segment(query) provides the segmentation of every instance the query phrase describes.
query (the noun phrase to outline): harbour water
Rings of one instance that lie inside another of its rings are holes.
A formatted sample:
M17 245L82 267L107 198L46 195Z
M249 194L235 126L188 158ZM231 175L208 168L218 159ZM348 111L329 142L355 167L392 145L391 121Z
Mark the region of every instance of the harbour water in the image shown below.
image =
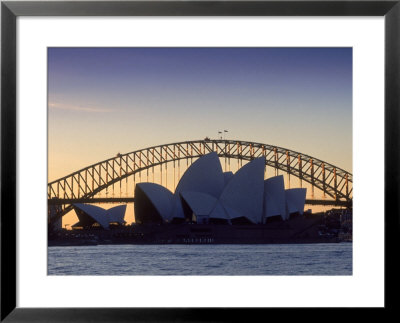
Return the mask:
M48 247L48 275L55 275L352 275L352 243L326 243L322 244L272 244L250 245L111 245L55 247Z

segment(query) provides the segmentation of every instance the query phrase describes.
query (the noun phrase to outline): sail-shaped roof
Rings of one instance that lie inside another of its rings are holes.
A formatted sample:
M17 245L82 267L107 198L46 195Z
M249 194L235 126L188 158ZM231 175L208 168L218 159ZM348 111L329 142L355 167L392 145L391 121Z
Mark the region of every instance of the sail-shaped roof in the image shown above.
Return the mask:
M260 223L262 219L263 202L264 194L264 180L265 158L261 157L255 159L239 169L229 181L221 194L220 201L228 213L228 214L231 219L240 215L247 218L254 223ZM231 208L235 212L229 211Z
M283 220L289 219L289 214L295 212L303 213L305 198L305 189L284 190L284 179L282 175L273 177L264 181L265 157L256 158L242 167L234 174L230 172L223 172L217 153L214 152L201 157L193 163L183 175L177 186L174 194L161 185L150 183L140 183L136 185L135 194L135 213L140 223L163 222L172 222L192 219L192 214L207 219L223 219L233 223L242 223L249 221L253 223L263 223L268 217L281 216Z
M151 222L160 222L167 221L170 217L172 210L173 195L171 191L164 187L160 185L153 183L137 183L135 189L135 216L138 221L142 223Z
M125 217L126 208L126 204L124 205L122 205L116 206L106 210L106 216L108 220L110 223L113 222L121 224L125 223L124 217Z
M264 195L264 217L266 218L276 216L281 216L283 220L283 218L281 214L282 212L280 211L276 202L272 195L268 192L265 192Z
M110 223L117 223L121 224L125 223L124 218L125 217L126 205L122 205L111 208L107 210L97 206L89 204L75 203L74 207L79 220L79 222L73 226L89 226L96 222L103 228L108 229Z
M197 192L189 192L185 191L180 193L182 198L184 199L191 209L196 216L201 215L209 215L215 206L217 202L217 199L209 194Z
M205 155L196 160L186 171L180 180L176 188L173 201L172 213L169 219L178 218L184 218L184 213L180 198L180 192L193 192L204 193L212 196L218 199L224 187L224 176L217 152L212 152Z
M284 180L283 175L279 175L268 179L264 181L264 197L265 201L264 206L264 217L268 217L273 216L280 215L284 221L285 220L288 219L288 214L286 208L286 198L284 184Z
M211 213L210 212L209 218L222 219L228 220L229 218L229 217L228 213L223 206L220 201L217 201L217 202L214 208Z
M291 189L288 189L285 191L287 204L288 211L289 215L291 213L295 213L297 212L302 215L304 211L304 208L306 196L306 188L295 188Z
M175 194L186 191L206 193L217 198L219 197L224 187L224 176L217 152L212 152L201 157L194 162L186 171L183 175L178 184L175 191Z
M75 206L74 207L80 223L86 225L84 226L88 226L96 222L102 227L105 229L109 229L109 222L106 215L106 210L100 207L93 205L87 204L77 203L73 205Z
M225 172L223 173L224 177L224 185L226 186L230 179L234 176L233 172L229 171L227 172Z

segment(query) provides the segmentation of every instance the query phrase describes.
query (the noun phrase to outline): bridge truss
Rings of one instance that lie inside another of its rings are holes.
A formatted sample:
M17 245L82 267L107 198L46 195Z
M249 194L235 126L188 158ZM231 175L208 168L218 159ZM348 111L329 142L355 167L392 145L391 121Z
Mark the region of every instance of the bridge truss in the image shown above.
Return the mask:
M119 154L115 157L97 163L84 168L48 184L48 198L49 204L63 204L62 216L73 208L66 202L77 199L87 200L93 198L102 191L131 176L154 167L186 159L191 161L210 152L217 152L218 156L227 158L228 160L235 159L239 162L252 160L258 157L264 156L266 160L266 165L275 169L275 176L280 172L284 172L291 176L299 178L301 187L303 181L311 184L312 192L317 188L332 199L343 204L351 205L352 199L352 174L342 169L311 156L287 149L271 145L253 142L234 140L219 140L199 140L174 143L150 147L123 154Z

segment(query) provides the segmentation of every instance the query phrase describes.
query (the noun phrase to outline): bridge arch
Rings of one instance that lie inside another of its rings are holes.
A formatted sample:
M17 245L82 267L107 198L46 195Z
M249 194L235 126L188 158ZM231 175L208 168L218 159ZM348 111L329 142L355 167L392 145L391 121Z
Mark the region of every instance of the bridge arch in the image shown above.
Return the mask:
M196 158L213 151L217 152L219 157L249 161L255 158L264 156L266 160L266 165L275 169L286 173L310 184L335 200L352 202L352 174L342 169L314 157L281 147L260 143L236 140L193 140L149 147L124 154L120 154L116 156L81 169L57 180L48 183L48 199L62 199L93 198L96 194L128 177L147 169L175 161ZM63 215L70 210L72 206L66 206Z

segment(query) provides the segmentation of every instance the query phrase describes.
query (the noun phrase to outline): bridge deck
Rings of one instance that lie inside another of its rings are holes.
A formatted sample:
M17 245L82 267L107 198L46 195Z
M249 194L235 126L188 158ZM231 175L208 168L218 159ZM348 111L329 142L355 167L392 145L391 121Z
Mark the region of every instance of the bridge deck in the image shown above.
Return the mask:
M56 199L58 198L49 199L48 202L49 205L62 205L80 203L94 203L92 204L99 203L133 203L135 199L134 197L114 197L110 198L86 198L64 199ZM310 205L316 205L337 206L350 206L348 201L334 200L311 199L307 199L305 204Z

